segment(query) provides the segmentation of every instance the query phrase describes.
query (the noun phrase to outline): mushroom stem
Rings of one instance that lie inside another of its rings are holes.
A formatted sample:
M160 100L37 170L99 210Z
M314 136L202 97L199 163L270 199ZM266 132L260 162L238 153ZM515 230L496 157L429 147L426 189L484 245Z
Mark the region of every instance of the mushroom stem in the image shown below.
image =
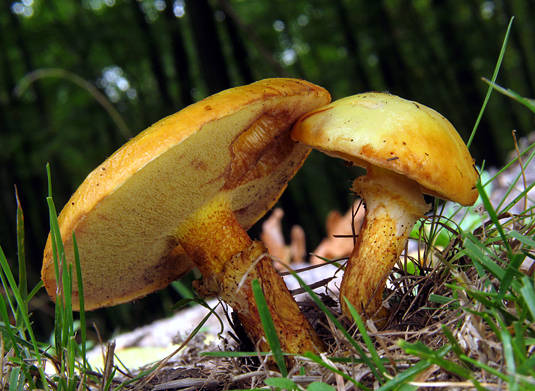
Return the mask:
M203 276L203 291L216 294L234 309L253 343L259 343L259 347L264 351L269 351L253 294L251 282L255 279L259 281L264 293L283 350L292 353L299 353L322 350L323 344L302 314L280 275L275 271L266 249L262 243L257 241L253 242L238 222L227 202L222 197L211 202L204 207L190 215L177 234L177 238L186 252L198 266Z
M366 175L358 178L354 181L353 190L363 198L366 206L366 215L355 246L347 264L340 290L340 299L345 316L351 317L349 310L345 302L344 297L363 315L372 316L380 309L382 302L382 295L388 275L398 259L405 245L412 228L417 220L429 209L429 205L425 203L420 187L416 182L378 167L368 168Z

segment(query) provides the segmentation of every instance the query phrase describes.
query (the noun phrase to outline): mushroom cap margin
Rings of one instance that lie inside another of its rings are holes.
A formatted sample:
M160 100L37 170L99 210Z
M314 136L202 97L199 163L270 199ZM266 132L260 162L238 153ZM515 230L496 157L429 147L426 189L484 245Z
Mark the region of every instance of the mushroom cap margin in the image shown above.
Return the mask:
M174 231L182 218L209 198L222 191L227 193L238 220L245 229L249 228L277 201L287 184L306 159L309 148L290 141L289 132L292 124L303 114L330 101L330 95L325 89L303 80L280 78L263 80L249 85L232 88L211 96L159 121L130 140L90 173L65 206L58 218L68 264L73 262L73 232L76 236L82 267L85 306L87 310L128 302L162 288L191 269L194 265L174 239ZM284 156L273 157L273 152L254 151L258 156L238 173L243 177L241 182L229 177L234 171L232 146L248 128L262 118L267 118L266 128L280 126L284 129L273 129L277 142L284 146ZM41 275L49 295L54 299L57 290L50 234L45 248ZM78 309L78 293L75 280L73 286L73 308ZM263 167L270 162L274 159L274 168ZM278 116L284 117L277 123Z
M465 144L451 123L436 111L419 103L386 93L368 92L343 98L305 114L294 126L291 134L293 139L333 156L345 159L365 168L372 165L387 169L406 176L418 183L423 193L454 201L464 205L473 205L478 195L475 185L479 176L473 160Z

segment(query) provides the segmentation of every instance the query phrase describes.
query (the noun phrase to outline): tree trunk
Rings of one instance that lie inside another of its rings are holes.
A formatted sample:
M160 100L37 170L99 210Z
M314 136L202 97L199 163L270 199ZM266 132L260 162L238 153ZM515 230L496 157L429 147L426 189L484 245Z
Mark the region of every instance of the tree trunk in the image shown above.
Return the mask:
M17 46L20 52L23 64L24 64L24 71L27 73L31 72L35 70L31 54L31 50L28 48L22 27L18 18L9 8L9 1L7 1L7 13L9 14L10 26L10 30L14 33ZM39 116L43 125L43 129L47 129L49 122L46 105L46 101L40 84L37 80L30 87L35 95L35 102Z
M171 41L172 51L172 55L175 71L179 86L179 95L181 98L181 105L186 106L194 102L194 99L192 95L192 87L190 70L188 58L183 38L181 22L173 13L173 0L166 0L165 16L167 23L167 28Z
M17 77L12 67L6 53L2 54L3 77L7 88L8 104L6 108L4 121L8 126L3 130L14 138L12 142L18 143L18 147L11 156L8 156L10 166L5 165L7 171L2 176L2 181L7 182L1 185L11 196L6 196L5 201L8 205L7 211L12 211L12 217L16 212L16 204L13 195L13 188L17 184L22 205L40 205L45 187L45 181L43 177L43 171L37 172L28 167L31 163L33 140L45 138L49 128L48 114L45 100L41 85L38 81L31 84L29 88L34 94L35 99L28 103L22 103L14 93ZM39 210L32 209L26 216L26 242L30 244L27 249L27 259L38 269L41 261L40 254L43 244L43 235L48 229L47 219L42 217ZM2 40L1 45L13 45L9 40L10 35L16 43L23 65L23 72L29 73L35 69L33 63L31 52L27 45L18 17L8 7L9 19L9 25L1 29ZM30 284L35 284L40 277L34 273L30 277ZM35 133L34 129L40 129L39 133ZM32 119L27 120L26 115ZM15 226L9 224L9 228ZM22 126L23 122L27 127Z
M295 39L294 39L290 24L284 12L285 6L285 2L282 2L274 0L273 3L276 6L273 9L277 18L283 22L285 27L283 31L280 33L282 36L282 41L286 43L287 48L294 50L295 54L295 61L293 64L293 68L299 78L308 79L307 74L305 70L299 57L299 53L295 49Z
M511 31L511 39L514 45L519 53L518 60L523 76L525 79L525 85L526 87L525 94L532 97L535 96L535 84L534 79L532 73L528 64L528 59L527 50L525 46L521 36L520 37L521 32L519 26L515 26ZM515 14L512 8L512 2L508 1L502 1L505 13L508 20Z
M233 54L235 60L240 74L242 79L243 83L248 84L255 80L251 70L251 67L249 63L249 57L247 49L239 33L238 29L234 20L230 16L225 13L225 27L230 40L231 45Z
M494 18L495 22L491 26L482 19L479 2L475 0L470 1L471 19L471 29L479 34L479 39L477 39L481 57L484 58L486 53L497 58L499 53L504 36L505 28L502 17ZM501 121L501 127L505 129L518 129L522 131L522 123L516 111L520 109L519 105L511 99L505 98L503 102L502 110L498 113L498 117L497 121ZM499 79L505 86L511 86L509 81L511 74L502 66L499 75ZM517 28L511 29L511 36L508 44L511 45L511 37L513 45L522 44ZM519 61L524 72L529 68L525 62L527 58L525 52L518 48L520 55ZM495 62L494 58L490 57L489 71L488 75L482 75L490 78ZM530 85L531 74L527 73L525 81L528 83L524 83L527 87L527 91L531 90ZM508 22L510 17L507 12L509 1L502 2L505 8L506 17ZM522 74L515 78L520 84L522 79ZM489 109L493 108L489 105Z
M0 101L0 144L3 148L0 152L0 209L6 212L3 216L3 222L0 226L0 237L6 242L2 244L5 252L8 256L15 251L15 246L16 240L13 227L16 227L15 213L10 213L14 208L12 193L6 189L12 189L14 169L8 166L12 157L10 154L10 140L14 130L11 125L17 123L13 118L8 118L8 113L15 111L17 104L12 93L14 88L13 76L6 50L0 50L0 69L1 71L0 94L8 98L4 101ZM7 48L3 26L0 23L0 47Z
M406 39L412 50L416 58L412 60L412 67L416 69L416 74L420 74L422 78L417 78L412 81L422 84L420 91L425 95L426 101L435 102L437 105L436 109L444 114L455 124L463 123L463 115L459 113L459 109L455 102L462 100L462 91L457 86L453 73L449 71L450 66L431 43L432 37L434 32L432 28L425 28L423 22L428 15L423 15L416 10L412 0L402 0L397 10L401 16L401 20L405 21L404 29L408 32ZM423 98L417 97L413 98L417 100Z
M335 5L340 27L344 37L349 56L353 63L355 72L353 80L358 80L359 82L352 88L356 91L367 91L371 89L371 83L367 75L367 71L363 66L364 61L360 53L358 42L356 38L356 34L353 30L353 27L349 19L349 12L343 0L335 0Z
M407 67L404 59L400 51L396 32L394 28L389 14L385 7L383 0L367 3L368 20L370 25L370 29L373 35L376 46L379 67L382 73L386 89L393 93L408 96L412 96L412 89L409 80L413 79L411 70Z
M465 122L466 126L474 122L483 101L483 97L479 90L477 85L479 77L475 75L470 62L473 57L470 53L462 34L453 23L451 16L455 14L455 8L448 2L433 0L432 5L437 17L437 25L445 53L458 85L463 92L464 102L458 102L460 107L463 107L471 118L465 118ZM479 125L479 133L486 132L486 136L477 138L478 146L478 150L485 153L485 157L488 164L493 165L499 164L501 157L496 146L497 140L496 140L490 124L484 115Z
M226 61L222 49L222 47L215 23L214 14L212 8L207 0L185 0L187 14L189 18L193 35L196 51L199 59L201 74L204 80L209 94L212 94L230 87L231 83Z
M162 100L163 106L162 114L166 115L176 111L171 95L168 88L168 82L164 67L160 56L160 52L156 38L155 38L150 26L146 20L142 7L142 3L136 0L131 0L132 10L136 19L137 23L143 34L144 41L148 54L153 74L157 82L159 93Z
M247 37L247 39L255 48L263 59L264 62L272 67L274 74L283 77L288 77L289 73L282 67L280 63L275 57L272 52L269 51L264 43L256 33L254 28L244 23L233 9L230 3L226 0L219 0L218 3L228 17L229 17L234 21L235 25L239 27Z

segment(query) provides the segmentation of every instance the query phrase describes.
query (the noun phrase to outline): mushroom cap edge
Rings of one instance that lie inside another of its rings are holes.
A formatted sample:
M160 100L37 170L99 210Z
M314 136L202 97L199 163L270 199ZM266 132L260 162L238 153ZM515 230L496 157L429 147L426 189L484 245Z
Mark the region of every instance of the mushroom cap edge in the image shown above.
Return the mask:
M475 167L473 159L461 137L450 122L443 116L427 106L386 93L368 92L343 98L308 113L299 119L292 129L292 139L319 150L329 155L345 159L365 168L371 164L406 176L418 183L423 193L454 201L464 205L473 205L478 195L475 185L479 175Z

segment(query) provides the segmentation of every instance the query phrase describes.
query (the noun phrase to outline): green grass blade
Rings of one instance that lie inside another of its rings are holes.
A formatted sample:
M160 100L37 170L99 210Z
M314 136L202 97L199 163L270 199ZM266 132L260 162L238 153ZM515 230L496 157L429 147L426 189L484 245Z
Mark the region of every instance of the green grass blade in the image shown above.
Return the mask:
M505 276L500 282L500 288L498 300L503 299L511 286L512 285L516 286L518 282L516 277L522 274L519 269L522 263L525 258L525 255L521 253L513 255L505 271Z
M24 240L25 236L24 229L24 217L22 207L19 198L18 193L15 187L15 195L17 207L16 220L17 243L18 273L19 291L23 299L27 302L27 294L28 292L27 283L28 275L27 277L26 266L25 245Z
M525 337L527 330L528 326L524 324L525 317L525 313L522 315L520 320L513 323L512 343L513 348L517 367L523 364L527 359L527 345Z
M81 345L81 355L83 362L83 368L87 368L88 364L86 356L86 339L87 334L86 329L85 304L84 299L84 293L79 253L76 239L74 231L72 235L73 240L74 256L78 290L79 302L80 333Z
M386 373L386 370L383 364L381 359L378 354L372 341L368 334L364 323L362 319L354 307L345 296L344 299L355 322L356 323L361 336L363 338L364 342L370 353L373 361L382 375Z
M499 220L495 210L491 203L486 191L482 186L480 180L476 184L478 191L484 206L490 218L497 230L499 234L503 241L509 259L513 258L512 257L512 250L510 246L502 226Z
M68 264L66 268L63 269L62 282L62 288L64 303L64 307L62 311L63 317L63 328L62 345L67 346L69 339L73 332L73 325L72 302L72 265Z
M48 186L48 195L46 198L49 214L51 245L53 256L56 282L58 286L61 285L62 280L60 274L63 266L64 254L64 250L58 223L57 218L57 212L53 201L52 194L50 164L47 163L46 167ZM62 298L60 294L55 303L61 305Z
M508 205L507 205L501 209L500 210L500 214L506 213L507 212L515 206L521 199L525 198L526 194L532 190L535 186L535 182L532 183L525 187L525 189L511 200ZM498 205L500 209L502 204ZM505 197L502 201L506 201Z
M492 82L496 81L503 59L507 45L511 29L515 17L511 17L506 32L500 51L495 67L492 78ZM489 86L481 109L479 113L472 131L468 141L467 142L467 147L470 148L472 142L479 125L481 119L491 95L493 89L492 86Z
M437 303L443 306L446 305L451 308L458 308L459 304L458 299L435 294L431 294L429 297L429 302L432 302Z
M106 380L104 388L104 391L106 391L110 390L114 378L117 371L117 370L115 367L111 372L109 376Z
M39 374L44 384L45 389L48 390L48 386L46 382L46 377L43 370L43 366L38 344L32 329L28 313L24 311L20 311L22 321L30 338L32 344L35 357L38 362L38 368ZM14 296L18 307L21 308L25 308L25 303L20 293L4 253L0 247L0 265L9 285ZM4 287L8 288L5 284Z
M46 197L49 212L50 226L50 237L54 263L55 278L59 289L62 280L61 273L63 266L64 255L63 244L61 240L61 236L57 219L57 213L51 196ZM57 291L56 292L56 309L58 305L62 308L62 293Z
M524 150L519 153L519 155L512 159L499 170L491 177L487 179L483 186L484 187L488 186L491 183L502 174L509 169L513 165L518 163L518 158L526 154L535 148L535 143L532 144ZM525 169L529 163L535 155L535 151L533 151L528 158L524 163ZM517 182L521 175L521 171L519 174L513 183Z
M526 305L531 315L531 322L535 321L535 291L532 280L527 276L523 276L521 279L521 286L519 290Z
M42 289L44 285L43 281L40 280L29 293L27 297L27 302L28 302Z
M258 279L254 279L252 282L252 289L261 321L263 326L267 341L272 351L274 359L283 377L287 377L288 373L283 354L281 348L279 339L264 295Z
M20 330L10 324L10 320L8 310L8 305L4 299L4 295L0 295L0 332L4 340L8 344L4 348L8 351L11 347L14 351L16 356L20 356L20 348L17 343L17 339L26 342L26 340L21 338L17 337L17 334L20 333ZM5 289L6 286L4 281L3 273L0 268L0 277L2 277L2 285ZM31 349L31 344L29 346Z
M499 335L500 331L500 329L497 323L495 323L493 319L490 315L491 314L487 313L479 312L478 314L486 321L487 325L491 328L495 335ZM474 314L477 312L470 312Z
M524 361L521 366L518 367L518 372L521 373L532 376L533 378L535 375L535 354L528 359Z
M412 354L425 360L429 361L447 371L472 382L477 390L483 391L484 389L479 383L470 370L456 363L444 358L444 351L448 351L451 350L451 345L447 345L438 351L432 350L420 342L409 343L400 339L399 344L407 353Z
M491 294L491 293L483 291L476 290L464 288L464 290L467 294L470 297L474 299L479 303L483 305L486 308L493 308L497 307L501 308L501 306L498 301L492 300L488 298ZM465 312L470 310L468 308L464 308ZM497 293L493 296L496 297Z
M0 320L6 325L10 325L10 322L9 315L6 302L4 299L4 294L0 295ZM1 280L3 288L5 289L4 281L3 277ZM3 276L3 273L0 268L0 276L4 277ZM7 291L6 293L6 299L7 297Z
M51 178L51 174L50 163L47 163L46 165L47 183L48 197L52 197L52 189Z
M513 349L512 342L512 338L510 333L508 332L506 327L501 329L499 336L501 340L506 367L509 374L513 374L516 373L516 362ZM513 390L517 389L514 381L509 381L509 389ZM502 325L502 327L506 325Z
M0 329L3 335L7 335L12 343L13 341L13 347L19 350L20 354L20 347L31 349L33 348L33 345L25 339L17 335L17 327L13 326L8 323L0 323Z
M314 362L322 366L332 372L342 376L345 380L350 382L360 389L368 391L369 389L368 387L352 378L352 377L348 375L344 372L333 366L324 361L321 357L311 352L307 352L303 355L308 358Z
M509 287L512 286L517 290L519 287L519 282L515 277L521 274L518 269L524 256L523 254L515 254L505 270L493 260L495 256L486 246L470 233L465 233L466 240L464 242L464 251L470 258L480 277L485 280L485 285L489 292L477 292L473 290L466 290L484 304L491 307L501 308L504 306L499 302L506 297ZM494 286L488 280L487 270L500 281L500 291L496 296ZM493 302L488 302L484 297L493 297Z
M6 324L10 324L9 316L7 310L7 306L15 317L17 313L17 309L15 305L9 292L9 288L8 287L9 283L6 274L12 271L5 269L10 267L9 266L7 259L4 254L2 249L0 246L0 280L3 287L5 291L5 295L6 296L2 295L2 299L5 297L7 304L3 301L6 306L6 315L4 320ZM21 324L20 333L24 334L24 330Z
M9 391L20 391L24 390L24 388L26 381L24 374L21 371L19 367L14 367L11 372L9 376Z
M467 379L471 376L470 371L465 368L460 366L457 364L446 359L441 355L429 348L421 342L409 343L401 339L398 344L405 350L405 352L430 361L448 371L462 377ZM451 351L451 346L447 344L446 348Z
M498 263L493 260L495 256L485 244L481 242L470 233L465 233L465 237L469 240L464 240L464 253L470 257L480 277L486 280L485 284L489 291L485 294L496 298L496 303L506 297L509 287L512 286L517 290L519 287L519 283L515 276L521 275L518 269L524 257L524 254L515 254L511 256L507 269L502 268ZM500 281L500 291L497 296L493 296L494 288L487 279L486 269Z
M503 87L492 81L485 78L482 80L492 88L496 90L502 94L511 98L524 106L534 113L535 113L535 99L530 99L523 97L516 92L510 89Z
M193 299L195 296L191 289L185 284L181 281L173 281L171 285L183 298L188 299Z
M522 234L517 231L512 231L508 233L509 236L519 241L530 248L534 248L535 250L535 240Z
M310 383L307 387L307 391L336 391L336 389L332 386L326 383L322 382L316 382L318 381Z
M8 350L12 349L14 353L14 357L25 357L24 353L25 349L32 349L33 345L26 340L26 336L21 327L12 326L10 320L8 310L8 306L4 298L4 295L0 295L0 314L1 318L0 331L5 342L4 349ZM29 379L29 384L32 389L36 388L29 371L28 366L24 365L19 365L26 379ZM0 268L0 274L2 286L7 293L7 284L2 268ZM1 247L0 248L0 257L3 253ZM9 299L9 295L6 294L5 297ZM13 308L12 303L9 307Z
M474 359L463 354L463 355L460 356L460 359L474 366L482 369L506 382L508 382L511 380L509 376L494 368L477 360Z
M18 286L12 273L4 253L0 247L0 264L4 275L15 299L15 303L17 304L18 308L25 308L24 301L18 289ZM33 334L27 311L26 313L24 310L21 314L24 325L27 331L33 340L34 340ZM3 286L7 288L7 286L3 282ZM17 312L15 307L13 313ZM36 340L34 346L37 347ZM6 297L10 297L7 294Z
M290 391L297 390L298 388L297 384L292 380L288 378L284 377L272 377L264 379L264 383L269 386L279 388L282 390L286 390Z
M398 374L394 377L390 379L382 386L377 389L377 391L388 391L393 390L408 383L416 376L425 370L429 368L432 364L429 360L422 360L417 363L406 370Z
M461 356L463 353L464 355L463 350L449 328L444 325L441 326L442 331L450 343L453 351L457 357Z
M481 265L488 271L500 280L502 279L505 274L505 270L502 268L495 262L491 259L492 254L488 254L488 249L481 243L480 243L476 237L469 233L465 233L467 240L464 241L465 252L472 260L480 277L483 278L487 277L487 273L477 266Z
M301 288L306 291L318 307L329 319L355 349L362 360L370 369L375 378L380 379L382 378L370 357L364 352L358 343L344 327L340 322L315 293L301 278L294 270L289 269L290 274L297 280Z

